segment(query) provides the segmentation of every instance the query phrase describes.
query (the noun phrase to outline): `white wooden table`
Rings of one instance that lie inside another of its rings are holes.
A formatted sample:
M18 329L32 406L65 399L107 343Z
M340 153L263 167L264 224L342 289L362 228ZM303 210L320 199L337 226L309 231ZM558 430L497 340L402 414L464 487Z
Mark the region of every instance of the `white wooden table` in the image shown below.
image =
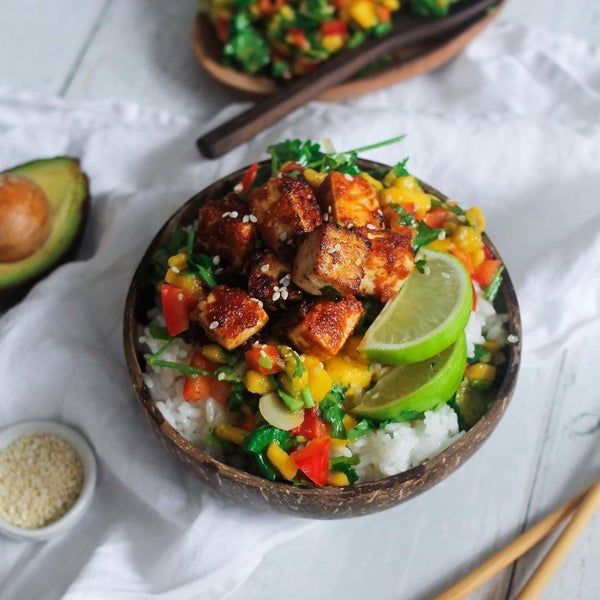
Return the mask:
M360 519L322 524L269 554L248 582L233 593L232 598L249 600L268 598L343 598L347 600L367 598L428 598L500 547L560 501L566 499L600 473L600 406L599 381L600 331L595 331L544 365L522 370L518 391L504 420L485 447L452 477L425 495L388 512ZM233 98L229 92L207 81L191 56L189 32L196 4L191 1L143 0L0 0L0 83L75 99L114 97L207 116ZM595 0L512 0L505 16L600 43L600 4ZM600 599L600 519L596 519L584 533L544 596L555 600ZM500 575L475 597L496 599L512 598L541 555L542 547Z

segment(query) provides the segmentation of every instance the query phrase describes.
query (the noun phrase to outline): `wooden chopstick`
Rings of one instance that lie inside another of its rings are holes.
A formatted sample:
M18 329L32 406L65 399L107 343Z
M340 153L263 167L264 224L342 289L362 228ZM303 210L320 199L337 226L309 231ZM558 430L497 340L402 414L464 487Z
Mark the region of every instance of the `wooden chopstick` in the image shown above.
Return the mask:
M595 513L600 507L600 479L589 490L581 501L572 518L559 537L543 559L517 596L517 600L533 600L538 598L563 560L578 536Z
M566 518L577 509L589 490L585 490L574 498L566 502L524 533L518 538L499 551L470 573L451 586L435 598L435 600L461 600L478 588L546 537Z

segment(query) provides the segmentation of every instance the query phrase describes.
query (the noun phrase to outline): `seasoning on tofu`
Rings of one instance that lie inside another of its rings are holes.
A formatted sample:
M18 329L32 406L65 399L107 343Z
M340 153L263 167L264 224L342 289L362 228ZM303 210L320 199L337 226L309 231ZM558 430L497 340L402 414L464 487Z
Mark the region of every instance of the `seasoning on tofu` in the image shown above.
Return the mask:
M82 490L84 478L83 466L80 457L70 444L58 437L48 434L36 433L18 438L0 453L0 516L15 526L31 529L47 526L60 518L68 511L78 498Z
M502 279L502 265L480 237L486 223L479 208L466 210L429 192L406 170L406 159L389 169L363 167L355 151L331 155L311 141L288 140L270 148L271 164L252 164L231 191L208 199L199 209L197 224L173 232L170 240L153 257L151 266L162 311L145 330L143 339L151 352L146 355L148 384L165 418L189 440L218 450L233 463L272 480L290 481L297 485L348 485L382 470L389 436L395 427L413 441L430 434L425 415L443 406L444 412L430 418L445 420L440 447L448 442L459 415L466 428L481 414L503 358L502 345L482 328L494 312L492 303ZM478 330L476 344L464 344L465 334ZM434 338L411 338L415 331L436 332ZM403 338L382 348L388 333ZM399 398L408 408L388 407ZM384 409L379 406L379 392L387 397ZM367 462L381 455L376 469ZM496 337L502 334L502 324L496 326ZM468 405L477 397L477 411ZM436 304L435 297L449 300Z

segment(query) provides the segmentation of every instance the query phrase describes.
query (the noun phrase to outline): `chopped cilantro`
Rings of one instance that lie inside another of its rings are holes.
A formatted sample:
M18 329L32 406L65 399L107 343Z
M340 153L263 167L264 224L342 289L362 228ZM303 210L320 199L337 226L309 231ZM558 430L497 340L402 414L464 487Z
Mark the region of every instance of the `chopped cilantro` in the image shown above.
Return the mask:
M272 441L277 441L283 450L288 451L292 445L292 438L288 432L271 426L266 424L261 425L247 436L242 447L248 451L255 454L259 454L265 451Z
M408 163L409 158L407 157L401 161L396 164L392 169L393 173L397 176L401 177L402 176L409 176L410 174L406 168L406 164Z
M152 338L162 340L169 340L170 337L165 327L153 326L149 328L149 332Z
M391 208L399 215L397 222L398 224L413 227L415 227L417 224L416 218L402 206L397 204L390 204Z
M443 229L432 228L427 225L422 221L419 221L417 225L416 235L413 241L413 248L416 252L419 248L428 244L438 238L439 233L443 231Z
M425 268L427 263L426 259L420 259L415 261L415 267L421 274L425 273Z
M331 432L333 437L345 439L346 435L346 431L343 423L343 419L345 415L342 405L345 396L344 389L339 384L335 384L332 388L319 404L319 408L320 416L331 425Z
M357 424L347 432L347 437L350 441L356 439L365 435L374 428L373 423L367 419L361 419Z

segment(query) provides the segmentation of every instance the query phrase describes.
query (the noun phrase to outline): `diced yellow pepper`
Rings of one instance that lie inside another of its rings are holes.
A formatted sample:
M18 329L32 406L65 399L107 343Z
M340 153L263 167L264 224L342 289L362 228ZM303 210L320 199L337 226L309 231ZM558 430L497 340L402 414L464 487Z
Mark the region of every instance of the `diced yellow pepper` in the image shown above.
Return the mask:
M396 176L393 180L392 186L401 189L419 192L423 191L421 186L418 181L414 176L410 175L405 175L403 176Z
M428 248L439 251L444 252L449 252L455 248L453 241L447 238L442 240L437 239L427 245Z
M337 438L334 437L330 438L330 445L331 449L340 449L344 447L348 444L349 440L345 439Z
M358 422L355 418L348 414L346 414L343 418L342 422L346 431L348 431L356 426Z
M396 186L383 189L379 193L379 201L384 207L390 204L412 205L418 219L422 219L430 209L432 196L421 191L401 188Z
M327 176L327 173L317 171L313 169L308 168L303 171L303 175L306 181L313 187L318 187L323 181Z
M247 433L244 429L232 426L228 424L218 424L215 429L215 433L218 437L222 439L233 443L237 445L242 445L246 437Z
M346 474L341 472L333 472L328 475L327 483L332 486L341 487L348 486L350 482Z
M386 8L391 11L395 11L399 9L400 8L400 4L399 0L380 0L380 4Z
M471 381L484 381L493 382L495 378L496 374L496 367L487 364L481 363L476 363L468 366L465 372L466 377Z
M343 351L344 354L350 356L352 360L361 363L368 363L367 359L359 352L358 348L361 342L362 342L362 338L358 336L353 336L348 340L344 346Z
M288 5L284 5L280 10L280 15L285 19L289 21L293 20L295 16L295 12L292 7Z
M170 267L165 274L165 282L175 286L176 287L192 293L200 292L202 289L202 285L199 279L193 273L176 273Z
M345 43L345 36L341 34L329 34L323 36L321 42L322 47L331 53L335 53L343 47Z
M458 248L466 252L470 253L482 248L482 242L480 233L470 226L462 225L456 228L452 234L452 240Z
M471 263L474 268L478 267L485 259L485 254L482 248L480 248L470 253Z
M371 380L372 374L367 364L362 364L352 360L350 356L346 355L336 355L328 360L325 364L325 369L335 383L351 385L347 393L350 397L354 394L357 388L360 389L367 387Z
M349 6L349 12L352 18L361 28L366 30L375 27L378 23L378 19L373 2L366 0L356 0Z
M485 218L482 210L478 207L473 207L469 209L465 213L468 223L471 225L477 230L481 232L485 230L486 226Z
M379 190L383 189L383 184L378 180L373 177L369 174L365 172L360 172L359 176L368 182L375 190Z
M333 385L333 382L330 376L325 369L322 362L317 358L311 355L304 355L304 366L306 367L308 375L308 384L312 397L317 404L321 402Z
M273 386L268 377L254 370L248 370L244 377L244 382L249 392L256 394L263 395L273 391Z
M187 267L187 255L182 252L177 254L170 257L167 262L168 266L172 268L175 267L175 269L182 270Z
M223 348L217 344L210 344L202 346L201 351L202 355L212 362L219 364L226 364L227 360L226 354Z
M269 443L266 454L268 459L284 479L291 481L295 476L297 472L297 466L293 460L279 445L276 441Z

